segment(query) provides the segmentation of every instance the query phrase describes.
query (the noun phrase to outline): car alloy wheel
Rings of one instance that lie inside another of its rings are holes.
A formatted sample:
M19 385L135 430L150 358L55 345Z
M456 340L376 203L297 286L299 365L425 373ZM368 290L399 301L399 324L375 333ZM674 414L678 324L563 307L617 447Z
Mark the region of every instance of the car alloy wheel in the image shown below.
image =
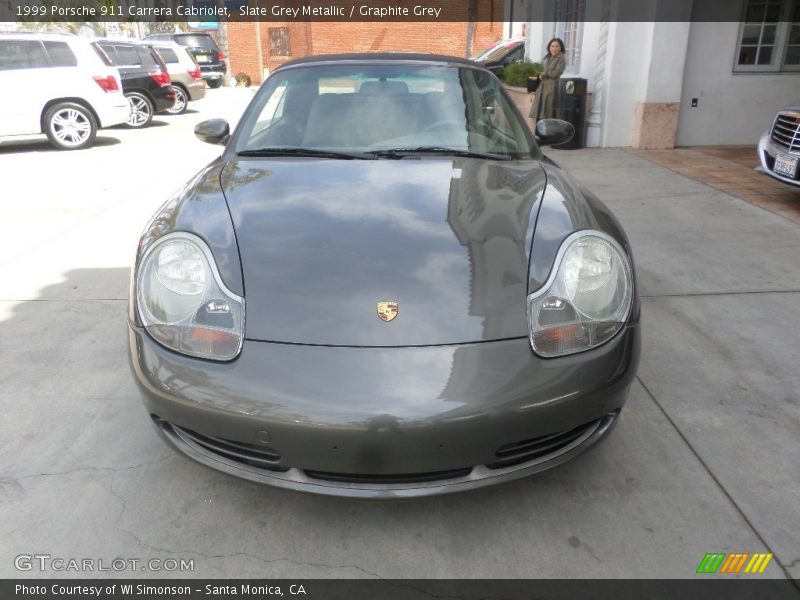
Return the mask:
M188 104L188 99L186 94L182 88L176 85L172 88L175 94L174 106L166 110L167 114L176 115L183 114L187 110Z
M131 92L126 95L129 102L131 111L127 123L129 127L138 128L146 127L152 121L153 115L153 106L147 97L137 92Z
M89 146L94 140L97 129L96 121L90 111L81 105L73 103L59 103L50 108L45 115L45 132L50 142L59 149L80 149Z

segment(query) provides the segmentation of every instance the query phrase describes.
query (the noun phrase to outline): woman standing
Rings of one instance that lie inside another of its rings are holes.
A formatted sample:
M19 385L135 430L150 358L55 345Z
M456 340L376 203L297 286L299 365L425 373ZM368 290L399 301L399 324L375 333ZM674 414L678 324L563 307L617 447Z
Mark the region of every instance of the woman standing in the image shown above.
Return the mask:
M558 38L553 38L548 45L548 52L543 61L544 69L540 76L541 81L540 86L536 93L536 97L530 109L529 116L536 122L541 119L555 118L555 101L559 80L565 69L566 65L565 49L563 41Z

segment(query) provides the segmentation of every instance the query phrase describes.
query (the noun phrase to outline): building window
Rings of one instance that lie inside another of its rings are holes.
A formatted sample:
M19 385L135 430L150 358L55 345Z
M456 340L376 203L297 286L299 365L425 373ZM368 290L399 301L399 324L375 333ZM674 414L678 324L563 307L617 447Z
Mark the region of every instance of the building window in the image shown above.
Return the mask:
M735 60L734 70L742 72L765 71L800 71L800 0L746 0L744 15L740 28Z
M289 32L288 27L278 27L276 28L269 28L268 32L269 36L270 52L271 56L290 56Z
M585 15L585 0L555 0L555 19L556 25L555 36L562 39L565 46L566 66L568 71L579 72L580 64L583 28L583 22Z

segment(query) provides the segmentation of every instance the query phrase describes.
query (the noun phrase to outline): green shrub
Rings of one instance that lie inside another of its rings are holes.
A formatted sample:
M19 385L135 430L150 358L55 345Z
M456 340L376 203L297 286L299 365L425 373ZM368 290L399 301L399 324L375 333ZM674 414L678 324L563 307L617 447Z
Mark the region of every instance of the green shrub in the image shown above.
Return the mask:
M510 63L504 67L502 80L508 85L525 87L529 76L535 76L540 74L544 71L542 63L524 62Z

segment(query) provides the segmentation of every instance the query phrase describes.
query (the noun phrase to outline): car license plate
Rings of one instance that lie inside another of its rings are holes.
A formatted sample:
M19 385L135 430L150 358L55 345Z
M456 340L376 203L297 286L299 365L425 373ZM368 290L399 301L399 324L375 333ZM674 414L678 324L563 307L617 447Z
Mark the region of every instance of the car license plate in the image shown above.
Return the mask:
M196 56L197 63L208 63L209 61L209 57L205 55L200 55Z
M791 178L794 178L797 171L798 163L798 158L786 155L787 154L778 153L774 164L773 171L780 174L785 175Z

